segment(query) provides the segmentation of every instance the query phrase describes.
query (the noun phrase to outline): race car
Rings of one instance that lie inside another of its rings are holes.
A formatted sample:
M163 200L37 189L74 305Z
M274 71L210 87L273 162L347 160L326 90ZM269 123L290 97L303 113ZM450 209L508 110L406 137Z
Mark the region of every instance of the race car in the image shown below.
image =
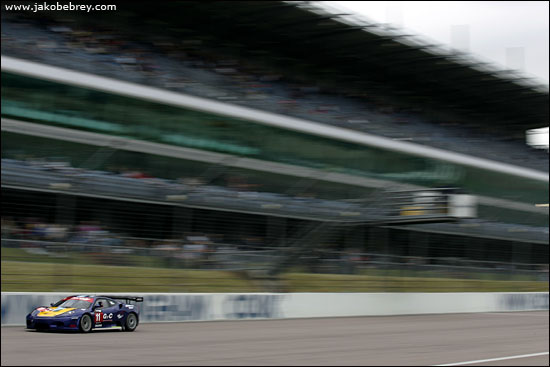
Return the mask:
M71 330L86 333L95 328L105 328L120 327L124 331L134 331L139 323L139 316L140 310L136 302L143 302L143 297L96 295L98 296L86 295L73 295L51 304L50 307L42 306L37 308L27 315L26 320L26 328L40 330Z

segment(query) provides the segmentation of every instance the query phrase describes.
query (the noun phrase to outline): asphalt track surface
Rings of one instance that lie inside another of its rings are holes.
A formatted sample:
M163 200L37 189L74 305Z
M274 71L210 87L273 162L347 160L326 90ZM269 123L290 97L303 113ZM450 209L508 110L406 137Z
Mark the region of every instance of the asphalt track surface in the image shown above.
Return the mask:
M549 365L548 353L530 357L525 355L549 352L549 312L491 313L339 318L169 323L140 324L135 332L129 333L118 330L93 331L89 334L26 331L23 327L1 327L1 365L130 365L134 366L143 365L430 365L451 364L507 357L524 356L519 358L456 365L480 366L503 365Z

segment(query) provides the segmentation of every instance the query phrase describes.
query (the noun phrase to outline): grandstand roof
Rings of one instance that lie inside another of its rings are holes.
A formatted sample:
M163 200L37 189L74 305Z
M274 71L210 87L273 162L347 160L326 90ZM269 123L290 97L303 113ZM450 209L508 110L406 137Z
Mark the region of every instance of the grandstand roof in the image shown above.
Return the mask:
M485 121L487 130L507 135L523 136L525 130L548 125L548 87L535 83L528 78L511 71L499 70L489 64L476 61L469 55L449 50L417 40L415 36L406 35L354 16L330 12L308 1L177 1L157 2L148 7L142 2L125 4L123 12L104 12L102 16L115 16L118 22L126 14L132 13L141 15L144 23L141 32L157 29L161 32L182 37L200 32L213 43L239 50L242 55L264 55L298 73L306 73L324 79L333 79L356 90L367 89L372 93L374 84L381 94L395 95L417 106L441 106L476 118L476 122Z

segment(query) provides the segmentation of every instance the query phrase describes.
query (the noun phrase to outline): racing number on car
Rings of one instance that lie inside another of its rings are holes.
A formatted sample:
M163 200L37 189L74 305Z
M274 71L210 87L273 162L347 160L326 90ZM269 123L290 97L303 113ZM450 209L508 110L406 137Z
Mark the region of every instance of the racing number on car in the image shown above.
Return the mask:
M103 318L103 313L99 312L96 312L95 315L95 322L97 323L101 323Z

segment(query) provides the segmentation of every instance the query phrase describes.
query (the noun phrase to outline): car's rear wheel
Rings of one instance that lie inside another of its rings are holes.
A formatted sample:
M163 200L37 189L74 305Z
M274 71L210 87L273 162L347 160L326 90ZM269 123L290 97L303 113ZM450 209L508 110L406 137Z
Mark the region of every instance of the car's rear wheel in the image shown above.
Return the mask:
M90 316L86 314L82 316L80 321L79 328L81 332L86 333L90 332L92 328L92 320Z
M137 316L133 313L131 313L127 316L126 321L123 330L126 331L131 332L135 330L137 326L138 322Z

